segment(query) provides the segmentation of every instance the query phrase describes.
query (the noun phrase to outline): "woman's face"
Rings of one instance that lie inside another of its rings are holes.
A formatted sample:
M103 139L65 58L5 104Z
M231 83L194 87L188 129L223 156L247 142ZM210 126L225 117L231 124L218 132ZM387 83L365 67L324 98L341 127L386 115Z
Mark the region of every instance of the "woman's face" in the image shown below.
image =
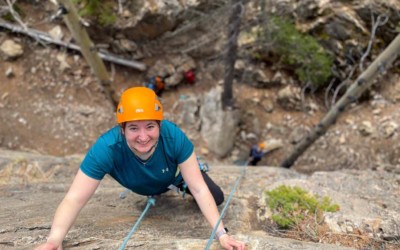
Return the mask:
M121 130L125 136L128 145L130 149L136 153L141 154L149 153L157 143L160 133L160 128L158 122L154 120L144 120L140 121L131 121L126 123L125 128Z

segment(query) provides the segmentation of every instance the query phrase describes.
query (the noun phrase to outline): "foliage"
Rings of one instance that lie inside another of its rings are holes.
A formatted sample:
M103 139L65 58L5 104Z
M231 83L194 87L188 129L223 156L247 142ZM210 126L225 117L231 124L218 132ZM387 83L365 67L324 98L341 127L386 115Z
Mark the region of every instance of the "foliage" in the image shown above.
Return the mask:
M297 30L294 24L285 18L279 17L271 17L268 23L268 34L263 34L269 38L267 39L272 41L272 46L271 51L279 56L282 63L293 69L299 80L305 84L311 83L316 89L327 82L331 75L331 68L333 64L333 59L318 42L315 38L307 34L304 34Z
M324 197L314 196L299 187L291 187L282 185L274 189L266 192L267 196L267 203L273 214L272 219L279 227L287 229L298 225L303 221L311 217L315 217L317 220L321 220L322 212L335 212L339 210L339 206L336 204L331 204L331 201L329 197Z
M7 21L12 22L16 21L14 17L9 9L6 10L0 17ZM16 2L12 6L13 9L19 16L24 17L25 17L25 14Z
M75 3L83 7L81 9L80 7L79 15L85 17L93 17L97 20L100 25L105 26L109 25L114 24L117 18L118 17L114 14L113 9L112 2L107 1L95 0L74 0Z

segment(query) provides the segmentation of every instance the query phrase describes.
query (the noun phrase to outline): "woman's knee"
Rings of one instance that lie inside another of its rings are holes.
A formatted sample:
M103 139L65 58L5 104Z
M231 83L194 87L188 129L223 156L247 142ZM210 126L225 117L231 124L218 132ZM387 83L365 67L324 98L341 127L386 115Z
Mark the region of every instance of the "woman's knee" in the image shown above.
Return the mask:
M221 205L224 201L224 194L220 188L219 187L219 191L217 193L213 193L213 196L217 206Z
M217 206L218 206L224 202L224 194L222 190L206 173L202 173L204 179L215 201Z

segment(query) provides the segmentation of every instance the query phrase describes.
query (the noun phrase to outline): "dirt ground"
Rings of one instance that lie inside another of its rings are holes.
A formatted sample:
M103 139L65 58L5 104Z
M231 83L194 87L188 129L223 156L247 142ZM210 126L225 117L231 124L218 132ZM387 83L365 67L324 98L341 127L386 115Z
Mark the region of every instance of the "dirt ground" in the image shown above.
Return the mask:
M101 88L84 59L78 53L48 44L43 44L30 38L3 30L0 34L0 45L7 39L12 39L23 46L23 55L13 60L0 60L0 147L8 149L30 151L59 156L85 153L99 135L115 125L115 109L105 96ZM395 70L390 72L378 80L371 95L346 110L334 126L329 129L327 134L314 143L296 163L294 167L299 171L308 172L346 168L378 168L383 166L399 164L400 146L397 126L400 122L398 109L400 98L400 79ZM306 101L316 103L316 109L311 113L284 109L277 102L277 92L286 86L272 86L264 89L239 81L234 84L234 94L237 105L243 112L240 128L247 133L255 133L267 141L272 139L281 140L285 146L265 156L260 165L278 166L293 149L293 137L299 137L294 132L299 130L301 134L307 133L312 127L316 126L327 111L324 104L324 91L306 97ZM166 109L170 110L181 95L194 94L199 95L219 83L209 81L211 66L198 68L196 85L181 85L164 93L162 99ZM105 63L112 80L112 87L118 95L128 87L142 85L145 80L145 73L126 67ZM48 30L52 27L44 21L45 17L42 11L36 16L34 7L29 22L42 30ZM234 151L240 152L236 155L246 155L252 142L242 140L239 130ZM221 159L210 152L205 156L209 161L231 163L237 159L233 156ZM394 133L390 136L384 136L382 125L389 122L394 124ZM363 136L360 131L365 122L370 122L371 135ZM193 142L198 149L207 147L200 138ZM267 112L263 106L263 102L269 102L273 108L271 112ZM155 62L154 58L147 58L142 61L149 65Z
M12 61L0 60L0 86L1 90L0 103L0 146L8 149L32 151L59 156L75 154L84 154L101 133L115 125L114 108L105 96L84 60L80 55L49 45L44 47L29 38L15 36L1 32L0 41L11 38L23 45L24 55ZM395 73L381 79L373 97L363 101L349 108L325 136L316 142L296 164L296 168L303 171L330 170L337 168L363 168L362 164L375 163L367 167L377 166L378 162L386 164L398 164L399 143L397 130L392 136L385 138L380 133L380 125L388 119L400 125L398 110L400 93L400 81ZM318 104L318 109L313 114L291 110L285 110L275 101L279 87L262 89L236 82L234 89L237 104L244 112L241 127L248 132L257 127L266 132L266 139L279 139L283 141L284 147L269 154L260 164L276 166L293 150L289 138L293 129L299 127L309 129L318 124L326 111L323 105L323 92L306 98ZM111 71L111 65L106 64L114 79L113 88L118 94L128 87L142 84L145 80L142 73L128 68L114 65ZM205 79L206 72L199 72L199 81L192 86L183 85L164 93L162 99L167 110L172 107L181 94L200 94L212 85L200 79ZM359 129L365 121L370 121L374 130L371 136L362 136ZM272 112L267 112L260 106L265 99L271 101L274 107ZM248 146L238 135L237 150L247 150ZM213 161L233 161L233 158L217 159L211 152L206 156ZM201 140L194 142L197 148L206 147ZM251 117L256 117L259 125L255 126ZM6 76L7 69L12 71L11 76ZM267 124L273 125L271 129Z

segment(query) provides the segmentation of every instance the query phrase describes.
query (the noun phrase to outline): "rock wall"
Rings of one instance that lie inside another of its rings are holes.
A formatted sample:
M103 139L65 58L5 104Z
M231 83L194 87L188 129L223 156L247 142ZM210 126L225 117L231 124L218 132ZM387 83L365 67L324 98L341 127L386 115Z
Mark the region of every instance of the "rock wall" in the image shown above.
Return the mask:
M237 189L229 203L223 221L235 237L246 242L248 249L258 250L276 249L357 249L357 242L347 247L338 243L334 244L306 242L273 236L268 233L269 218L265 213L267 209L263 198L263 192L282 184L299 186L314 194L327 195L341 207L340 212L325 214L325 220L332 232L344 236L357 234L361 237L368 237L384 241L394 241L399 239L400 209L398 201L400 199L399 176L377 171L353 171L317 172L310 176L304 175L291 170L269 167L248 167L245 172L239 166L211 166L210 176L221 186L227 198L238 179L242 175ZM0 222L0 249L31 249L36 245L46 240L56 207L65 194L82 158L78 156L64 158L0 150L0 201L1 205ZM92 198L83 210L64 241L64 249L118 249L126 236L146 206L146 197L130 193L124 200L118 197L124 189L110 178L106 177ZM191 195L184 198L171 191L156 198L156 203L150 209L129 241L126 249L202 249L206 246L212 230L205 220ZM20 162L26 162L25 166L35 166L35 174L23 166ZM215 241L210 249L221 249Z

